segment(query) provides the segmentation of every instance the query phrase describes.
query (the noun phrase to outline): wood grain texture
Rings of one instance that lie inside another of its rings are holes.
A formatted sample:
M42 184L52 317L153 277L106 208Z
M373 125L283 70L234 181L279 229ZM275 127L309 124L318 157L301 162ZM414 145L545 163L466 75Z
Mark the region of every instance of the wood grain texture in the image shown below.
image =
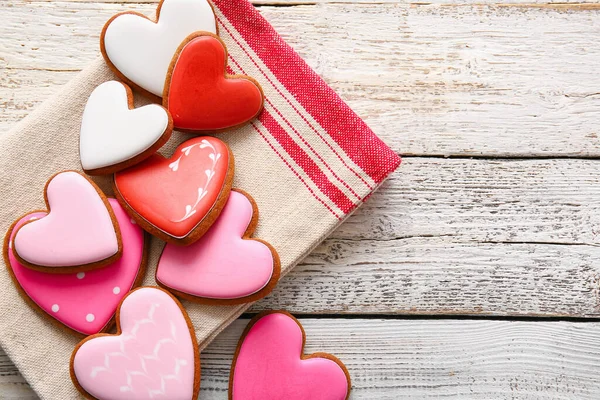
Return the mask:
M329 239L312 254L287 277L282 280L271 295L253 306L254 310L281 308L297 313L343 313L503 315L598 317L599 249L592 246L570 246L535 244L484 244L462 243L441 239L420 238L401 241L365 241L357 242Z
M254 310L284 308L297 313L334 313L531 315L593 317L599 316L600 240L600 185L598 181L598 160L470 160L406 158L402 167L372 198L285 278L279 284L271 295L254 306Z
M378 400L455 398L472 400L479 399L528 399L532 400L561 399L596 400L600 391L600 354L597 344L600 340L600 323L446 320L308 319L300 319L307 333L307 352L325 351L338 356L347 366L353 380L353 392L351 399L367 399ZM226 400L229 369L237 341L248 320L242 319L237 321L220 335L201 355L202 377L200 400ZM4 378L0 382L0 392L5 400L35 400L35 394L27 389L16 369L11 368L4 355L0 355Z
M293 7L261 6L260 10L282 35L333 88L398 152L409 155L462 155L520 157L555 156L600 156L597 116L600 112L600 74L596 73L600 52L600 41L593 40L600 28L598 5L564 4L543 7L538 4L496 5L397 3L357 4L326 3ZM0 67L9 78L0 82L0 98L6 99L0 129L7 129L50 92L65 82L70 72L77 71L98 55L98 36L102 25L113 13L129 9L151 14L154 3L44 2L7 1L0 4L0 13L9 23L0 27ZM17 88L9 82L13 79L25 83Z

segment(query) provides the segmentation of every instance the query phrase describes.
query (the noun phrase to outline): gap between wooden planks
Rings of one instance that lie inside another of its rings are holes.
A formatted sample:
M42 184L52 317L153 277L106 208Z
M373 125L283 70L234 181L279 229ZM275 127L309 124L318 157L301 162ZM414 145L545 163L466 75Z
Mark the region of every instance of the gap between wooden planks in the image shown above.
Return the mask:
M306 352L326 351L335 354L347 365L353 380L353 399L377 400L458 398L463 399L583 399L596 400L600 391L600 356L597 344L600 340L600 323L446 320L311 319L303 317L302 322L307 334ZM222 400L227 398L229 369L237 341L248 320L242 319L233 323L202 353L201 362L203 367L200 400ZM0 392L4 400L33 400L37 398L4 354L0 354Z
M261 6L261 12L318 73L397 151L405 155L432 156L529 157L582 156L599 158L598 116L600 112L600 74L596 73L600 57L600 41L594 39L600 29L600 17L598 9L583 9L576 4L545 7L466 5L459 7L435 4L422 6L402 2L386 4L323 4L288 7ZM7 129L98 55L98 36L103 23L116 12L131 9L150 14L156 5L140 3L123 4L90 2L36 2L8 1L0 4L0 14L8 23L0 27L0 67L1 129Z

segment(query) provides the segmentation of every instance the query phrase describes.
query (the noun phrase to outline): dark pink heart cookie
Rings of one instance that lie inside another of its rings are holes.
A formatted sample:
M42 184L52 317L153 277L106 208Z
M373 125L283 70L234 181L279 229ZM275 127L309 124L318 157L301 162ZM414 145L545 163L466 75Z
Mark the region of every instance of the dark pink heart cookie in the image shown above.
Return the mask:
M350 379L347 369L336 357L325 353L317 353L307 356L303 354L305 335L303 328L297 320L286 312L277 311L258 315L250 323L239 342L230 375L229 400L254 400L275 399L298 400L344 400L348 398L351 386Z
M198 241L188 246L166 245L160 258L156 274L157 283L183 298L204 303L225 304L239 304L257 300L269 294L279 279L280 263L278 255L274 248L266 242L250 238L256 228L258 217L258 209L252 198L248 194L234 189L230 194L225 206L216 221Z
M33 219L38 219L46 216L47 212L36 212L26 215L14 224L4 245L4 254L7 267L13 279L26 299L49 316L60 322L72 330L85 335L97 333L108 329L120 301L141 279L146 265L144 232L130 218L115 199L108 199L120 227L123 245L123 255L119 260L105 267L91 271L68 274L51 274L29 269L19 263L13 253L12 240L19 227Z

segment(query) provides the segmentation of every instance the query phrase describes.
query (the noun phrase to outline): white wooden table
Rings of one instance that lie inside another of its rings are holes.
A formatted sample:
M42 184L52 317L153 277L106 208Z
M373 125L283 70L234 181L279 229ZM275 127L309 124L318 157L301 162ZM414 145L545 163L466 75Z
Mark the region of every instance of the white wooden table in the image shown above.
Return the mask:
M252 309L284 308L299 316L308 334L308 351L324 350L339 356L350 369L354 385L353 399L600 399L600 28L600 2L554 4L536 0L438 0L411 3L407 0L260 0L260 11L301 55L394 149L405 156L403 166L372 199L285 279L272 294ZM103 23L116 12L131 9L150 14L156 0L1 0L0 5L0 132L5 132L98 55L98 36ZM247 319L242 319L227 330L203 354L202 399L226 399L228 372L234 347ZM0 399L36 399L8 357L0 355Z

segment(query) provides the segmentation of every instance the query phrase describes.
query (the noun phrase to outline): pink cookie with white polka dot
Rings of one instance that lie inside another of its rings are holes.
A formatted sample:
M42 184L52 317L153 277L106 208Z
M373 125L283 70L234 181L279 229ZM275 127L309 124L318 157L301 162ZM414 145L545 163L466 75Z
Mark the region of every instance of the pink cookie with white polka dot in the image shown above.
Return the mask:
M11 243L16 231L28 221L46 216L47 212L34 212L19 219L10 229L4 244L4 255L7 267L16 285L29 303L49 316L63 324L71 330L84 335L90 335L105 331L111 327L118 305L125 295L141 281L146 265L146 243L144 231L133 222L115 199L108 199L118 222L121 233L123 248L122 257L117 261L103 268L70 274L52 274L29 269L20 264L13 253Z

